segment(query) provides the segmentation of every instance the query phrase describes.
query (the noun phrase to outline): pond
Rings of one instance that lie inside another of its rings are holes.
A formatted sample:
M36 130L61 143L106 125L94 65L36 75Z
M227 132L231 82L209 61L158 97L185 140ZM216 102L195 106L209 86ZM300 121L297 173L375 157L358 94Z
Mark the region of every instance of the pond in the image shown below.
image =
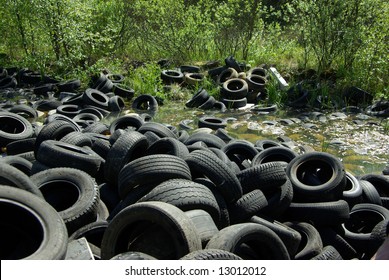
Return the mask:
M361 113L356 114L345 112L323 112L291 111L279 110L269 113L258 113L246 108L235 110L227 110L227 112L207 111L196 109L189 109L181 102L171 102L159 107L158 111L154 116L154 120L163 123L174 125L178 127L180 122L184 120L194 120L190 125L195 129L197 128L197 119L203 116L211 116L225 118L229 121L226 129L231 136L238 139L244 139L254 143L258 140L265 139L277 140L278 136L288 136L295 144L294 148L297 152L301 146L308 145L317 151L327 152L338 156L343 162L347 171L355 175L360 175L370 173L380 174L389 161L389 137L388 120L371 117Z

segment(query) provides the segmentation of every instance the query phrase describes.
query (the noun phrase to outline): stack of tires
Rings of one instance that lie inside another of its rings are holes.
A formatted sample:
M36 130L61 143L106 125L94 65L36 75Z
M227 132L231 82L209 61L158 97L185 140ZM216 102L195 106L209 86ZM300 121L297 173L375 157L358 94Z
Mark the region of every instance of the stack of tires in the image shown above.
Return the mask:
M102 121L96 121L95 129L82 129L69 118L54 119L34 131L28 121L21 116L10 112L0 112L0 141L4 154L0 161L0 207L7 216L1 223L7 241L1 252L1 259L66 259L75 258L70 249L75 240L84 242L93 254L92 259L352 259L370 259L388 234L389 214L389 178L384 175L367 174L358 178L346 171L341 161L330 154L316 151L301 153L283 141L259 140L255 143L233 138L220 127L209 133L201 131L189 133L174 126L162 124L136 114L121 116L101 129Z

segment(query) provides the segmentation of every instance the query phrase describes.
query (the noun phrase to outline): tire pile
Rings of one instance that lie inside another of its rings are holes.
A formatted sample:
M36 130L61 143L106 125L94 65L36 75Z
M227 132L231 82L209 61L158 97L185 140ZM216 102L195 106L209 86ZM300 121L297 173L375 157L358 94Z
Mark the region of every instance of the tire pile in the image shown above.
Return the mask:
M189 134L187 130L153 121L150 115L129 114L121 116L107 124L103 113L122 108L119 96L109 92L115 88L121 88L128 98L132 92L114 83L104 74L92 79L91 87L82 93L60 98L36 100L42 111L55 107L56 113L46 117L43 125L34 124L36 110L15 110L15 105L3 104L0 113L0 145L4 154L0 159L0 204L3 232L0 259L71 259L71 243L84 240L88 251L93 253L92 259L167 259L171 260L186 259L204 260L215 259L278 259L309 260L370 259L389 234L389 177L385 175L369 174L357 177L346 171L341 160L327 153L313 151L297 152L289 148L286 137L280 141L260 140L255 143L233 138L223 128L215 126L211 134L200 129ZM86 116L78 119L78 108L87 109ZM154 101L147 97L145 102L152 105ZM15 87L2 92L8 95ZM57 104L46 105L48 100Z

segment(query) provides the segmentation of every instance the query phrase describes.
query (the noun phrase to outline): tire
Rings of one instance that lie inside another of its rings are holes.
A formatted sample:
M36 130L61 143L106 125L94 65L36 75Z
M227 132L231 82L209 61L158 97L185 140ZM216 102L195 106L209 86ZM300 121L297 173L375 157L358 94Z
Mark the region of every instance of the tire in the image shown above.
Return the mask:
M297 231L286 225L275 220L267 218L266 219L258 216L253 216L249 222L259 224L265 226L275 232L280 238L283 242L286 247L291 258L293 258L298 251L300 243L302 239L301 234Z
M192 98L185 103L185 106L188 108L195 108L200 106L206 102L210 97L210 96L206 90L202 88L200 88L192 97Z
M224 82L220 91L221 97L226 99L237 100L247 97L248 90L248 86L246 81L242 79L238 78L231 78Z
M178 157L170 155L151 155L149 156L145 156L132 161L125 165L120 171L118 179L118 188L120 197L123 198L135 187L141 184L160 184L160 183L170 179L186 179L191 180L192 178L188 164L182 159Z
M203 82L204 80L204 75L199 73L188 73L184 75L184 80L187 85L191 85L194 86L199 84Z
M119 129L128 130L138 130L144 123L143 119L138 115L125 115L117 118L110 124L109 129L111 136L115 131Z
M225 128L227 125L226 121L224 119L215 117L200 117L198 121L198 127L200 128L207 127L213 129L211 130L216 130L219 128Z
M234 203L229 206L229 211L231 224L243 223L248 221L248 220L259 212L268 205L268 201L262 191L258 189L256 189L244 195Z
M27 105L22 104L20 105L16 105L12 106L9 110L9 112L17 114L27 119L30 119L35 120L38 116L38 115L37 111L33 108Z
M235 109L243 107L247 105L247 98L238 99L234 100L223 98L222 97L221 101L226 107L228 109Z
M90 137L83 133L81 132L75 131L69 133L59 140L62 142L80 147L89 146L87 147L92 147L92 141Z
M385 220L389 220L389 210L379 205L372 204L368 203L361 203L356 205L351 209L350 214L350 218L341 225L344 231L344 237L347 242L357 250L360 258L364 254L368 254L370 258L374 252L371 252L370 243L371 234L375 226L379 223Z
M113 184L117 184L119 174L121 170L125 165L131 161L141 157L145 155L148 147L148 142L146 137L142 134L136 131L127 131L118 138L112 145L106 157L106 161L104 167L104 176L107 181Z
M196 229L201 240L202 246L204 248L210 239L219 231L214 221L209 213L203 210L199 209L195 209L193 210L185 211L185 215L190 218Z
M130 100L134 97L135 92L133 89L124 87L123 85L115 84L114 83L113 89L112 89L114 93L115 94L129 101Z
M350 172L346 171L346 178L347 180L346 184L344 192L343 190L343 195L342 199L343 199L349 203L350 208L356 204L360 203L362 200L363 189L358 179L353 175Z
M251 163L252 165L253 166L270 162L275 162L279 161L288 163L292 161L294 158L298 156L298 154L292 150L288 148L282 147L272 147L264 150L260 152L253 158Z
M101 255L102 259L109 259L118 254L128 251L134 251L134 248L139 248L143 252L159 259L178 259L186 255L191 252L202 249L201 245L201 241L192 222L181 210L174 206L163 202L142 202L127 207L117 214L111 221L103 237L101 248ZM163 242L158 238L161 234L164 238Z
M310 202L333 201L341 199L346 185L346 177L343 164L340 160L331 154L320 152L311 152L311 153L300 155L294 158L287 166L286 172L292 183L295 192L294 201L299 202Z
M284 217L285 218L292 221L294 220L299 221L309 222L316 226L338 226L347 221L350 217L350 210L347 202L343 200L326 202L306 203L291 203Z
M62 105L58 107L57 106L56 113L64 115L70 118L73 118L80 113L80 109L78 105L70 104L65 104L67 105Z
M325 228L320 228L318 229L323 243L323 246L328 246L330 245L334 247L340 254L344 259L349 260L353 259L358 257L356 250L347 242L341 234L336 231L331 227L323 227Z
M225 61L226 66L234 69L239 73L240 72L242 72L242 69L239 64L235 59L233 56L229 56L227 57L226 57L224 61Z
M177 135L172 131L165 125L155 122L145 122L138 130L138 132L143 133L144 133L147 131L151 131L158 135L158 136L162 138L165 137L171 137L175 139L177 139Z
M265 77L258 75L252 74L248 76L247 75L246 81L248 85L248 88L251 89L259 91L263 91L265 88L267 81Z
M0 147L4 147L8 144L14 141L26 139L32 137L34 132L31 124L28 120L21 116L17 114L9 112L0 111Z
M207 243L206 249L220 249L239 255L238 249L240 245L245 244L251 247L260 259L273 260L285 260L290 259L287 249L282 241L273 231L266 227L259 224L251 223L240 224L232 225L221 230Z
M47 140L59 140L69 133L76 131L78 131L73 124L63 120L54 120L43 127L39 133L36 138L34 152L36 157L41 144L42 143Z
M164 137L166 138L161 138L152 143L148 148L146 152L146 155L160 154L166 154L176 156L185 159L189 156L189 151L185 144L184 144L177 139L169 137Z
M209 96L209 98L204 103L197 107L200 109L203 110L208 110L213 108L216 102L216 100L213 96Z
M322 252L323 248L323 244L319 233L317 229L312 225L308 223L304 222L287 222L286 225L299 232L302 237L302 241L299 245L300 250L296 254L294 258L296 260L308 260L318 255Z
M242 187L243 193L249 192L255 189L260 189L266 192L272 189L276 186L280 186L286 182L287 178L285 170L285 164L278 162L269 162L262 164L253 166L237 173L237 177L240 182Z
M164 84L168 85L175 84L173 83L181 84L184 80L184 75L180 71L172 70L163 70L161 73L161 78Z
M150 111L157 111L158 109L158 103L154 96L147 94L143 94L134 99L134 100L132 104L132 108L135 110Z
M118 112L122 111L125 106L125 103L122 97L118 96L112 96L114 97L110 97L108 107L109 111L114 112Z
M69 242L83 237L90 243L98 247L99 248L101 247L101 243L104 233L108 226L108 222L106 221L98 220L100 221L95 221L87 224L81 227L74 232L69 236Z
M197 142L201 142L205 143L208 147L212 147L216 148L221 149L226 145L224 141L215 135L206 133L202 133L200 132L198 133L194 133L191 135L189 137L184 143L188 146L193 144Z
M383 206L382 205L382 201L379 193L372 183L368 182L370 181L363 180L359 180L359 183L362 189L362 202L365 203L369 203L379 205Z
M382 175L378 174L365 174L358 179L363 180L365 180L370 182L378 192L381 198L382 197L389 197L389 176Z
M140 199L139 202L150 201L160 201L172 204L183 211L187 211L197 209L201 209L209 213L216 224L219 224L220 218L220 210L216 200L213 194L206 186L184 179L172 179L161 183L154 188L147 194Z
M222 148L222 150L227 156L230 160L236 162L238 166L239 166L241 170L245 169L243 165L243 161L248 161L250 164L252 160L258 153L258 151L250 142L234 140L226 144L227 145Z
M63 82L60 83L56 85L57 88L59 92L74 92L81 87L81 81L76 79L75 80L71 80Z
M231 169L221 160L215 155L211 152L201 151L200 150L191 152L186 161L192 173L198 173L204 175L208 178L215 184L222 194L228 204L236 201L242 197L242 188L238 179Z
M83 95L83 100L85 104L95 106L104 109L108 109L109 107L109 98L102 92L96 89L94 89L88 88L90 89L86 89L84 94Z
M46 201L56 209L64 221L70 235L81 227L95 221L97 217L97 210L99 199L99 192L98 187L93 178L84 172L80 170L69 168L53 168L34 174L31 179L38 187L41 191Z
M226 81L232 78L238 78L238 73L235 69L231 68L226 68L228 69L225 69L218 75L216 83L219 85L221 85Z
M4 162L0 162L0 185L6 185L17 188L22 189L31 193L43 199L43 195L39 189L36 185L30 178L30 177L15 167L11 165Z
M73 131L82 131L80 126L70 118L66 116L59 114L54 114L47 117L44 124L46 126L50 123L57 121L64 121L66 122L73 127ZM44 128L42 126L42 128L40 131ZM37 134L37 135L41 132L35 134ZM52 127L51 129L53 129ZM61 129L60 131L62 131ZM46 133L48 133L47 131Z
M311 259L312 260L343 260L342 256L340 254L337 250L337 249L330 245L324 247L321 253Z
M36 138L35 137L31 137L26 139L18 140L14 141L6 145L6 152L8 156L12 155L16 155L28 152L32 152L34 150Z
M264 150L273 147L280 147L281 145L282 144L273 140L265 139L260 140L256 141L254 145L260 149L260 150Z
M55 209L42 199L26 191L7 186L0 186L0 195L1 199L0 204L1 212L6 213L1 220L2 236L1 249L1 260L9 259L52 260L65 259L68 240L67 230L63 221Z
M66 167L78 169L83 171L87 173L92 176L95 176L98 172L102 163L102 158L91 150L62 142L53 140L46 140L41 144L37 153L37 160L46 165L52 167Z
M31 175L32 163L33 162L29 161L26 159L19 156L8 156L4 157L0 157L0 164L3 163L9 164L10 165L16 168L21 171L28 176L30 176Z
M188 254L181 258L180 260L242 260L242 258L230 252L218 249L201 249L203 250L198 250Z

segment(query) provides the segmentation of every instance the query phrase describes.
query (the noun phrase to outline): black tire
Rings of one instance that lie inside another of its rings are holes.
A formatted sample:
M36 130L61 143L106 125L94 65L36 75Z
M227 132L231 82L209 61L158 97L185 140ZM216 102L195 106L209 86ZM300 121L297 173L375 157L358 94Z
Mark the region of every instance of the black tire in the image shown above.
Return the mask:
M364 180L358 180L360 185L362 189L362 202L365 203L369 203L379 205L383 206L382 205L382 201L379 193L372 183L368 181Z
M343 200L336 201L327 202L305 203L291 203L287 211L283 217L292 221L300 221L309 222L316 226L338 226L347 221L350 217L350 210L347 202Z
M264 150L273 147L280 147L281 145L282 144L273 140L267 139L264 139L256 141L254 145L260 149L260 150Z
M96 89L89 88L87 89L86 89L84 95L83 93L83 98L84 104L95 106L100 108L107 109L109 108L109 98L102 92Z
M84 237L88 242L89 243L94 245L100 248L102 239L105 231L106 230L108 226L108 222L106 221L99 220L87 224L81 227L74 232L69 236L69 242Z
M70 104L65 104L67 105L62 105L58 107L57 106L56 113L64 115L70 118L74 118L76 115L80 113L80 109L78 105Z
M146 152L147 155L158 154L166 154L173 155L179 157L185 160L188 155L189 157L189 151L185 144L184 144L177 139L169 137L164 137L166 138L161 138L152 143L148 148ZM151 132L149 131L150 132L145 132L147 133Z
M363 189L359 181L354 175L347 171L346 172L346 178L347 180L346 184L344 192L343 190L343 195L342 199L343 199L349 203L350 208L356 204L360 203L362 200Z
M9 112L17 114L27 119L30 119L35 120L38 116L38 115L37 111L33 108L29 106L24 104L19 104L21 105L16 105L12 106L9 110Z
M81 86L81 81L77 79L73 79L75 80L71 80L63 82L62 82L56 85L57 88L59 92L73 92L80 88Z
M343 260L342 256L340 254L336 248L330 245L324 247L321 253L320 253L316 256L310 259L313 260Z
M165 137L171 137L177 139L177 135L165 125L155 122L145 122L138 130L138 132L143 133L144 133L147 131L151 131L158 135L158 136L162 138Z
M256 223L267 227L273 231L278 235L285 245L288 251L291 258L293 259L299 248L299 245L302 239L301 234L297 231L286 225L277 221L278 220L273 220L268 218L264 218L257 216L253 216L249 222Z
M157 111L158 109L158 103L155 97L151 95L147 94L142 94L135 98L132 104L132 108L135 110L146 111Z
M104 135L109 134L109 129L107 125L101 122L95 122L87 126L82 130L83 134L93 133L95 134Z
M115 130L121 129L126 130L138 130L144 123L143 119L138 115L125 115L117 118L113 121L111 123L109 127L110 134L114 134Z
M262 164L253 166L237 173L237 176L242 186L243 193L249 192L255 189L260 189L265 192L275 187L280 186L286 182L287 178L285 170L286 164L279 162L269 162Z
M370 258L374 252L371 252L370 243L371 234L374 228L381 222L389 219L389 210L379 205L368 203L361 203L356 205L351 209L350 214L350 218L342 224L345 240L351 244L357 251L361 258L364 254L368 254Z
M204 248L210 239L219 231L214 221L209 213L201 209L195 209L193 210L185 211L185 215L190 218L196 229L201 240L202 246Z
M257 255L259 259L274 260L285 260L290 259L287 249L281 239L271 230L265 226L253 223L245 223L241 224L232 225L223 229L208 242L206 249L220 249L239 255L238 249L241 244L246 244L252 248L252 249Z
M120 171L118 179L118 188L120 197L123 198L136 186L142 184L155 184L155 185L170 179L186 179L191 180L192 178L188 164L182 159L178 157L170 155L151 155L139 158L125 165Z
M267 82L266 78L263 76L258 75L254 74L251 74L247 76L246 81L248 85L248 88L251 89L255 90L262 91L264 90Z
M208 117L207 116L199 118L198 123L198 127L200 128L207 127L213 129L211 130L216 130L220 128L224 128L227 126L227 122L224 119L216 117Z
M209 98L202 104L198 107L199 109L204 110L208 110L213 108L216 102L216 100L213 96L209 96Z
M170 85L175 83L180 84L184 81L184 76L182 72L174 70L163 70L161 73L161 78L165 85Z
M35 151L34 150L36 138L35 137L31 137L26 139L18 140L14 141L6 145L6 151L7 155L17 155L23 153Z
M92 141L90 137L83 133L81 132L75 131L69 133L59 140L62 142L77 146L82 147L86 146L91 147L92 147Z
M109 98L108 109L112 112L120 112L125 107L125 103L122 97L118 96L114 96Z
M11 165L4 162L0 162L0 184L2 185L6 185L17 188L22 189L31 193L43 199L43 195L39 189L36 185L30 178L30 177L15 167Z
M203 104L208 100L210 96L206 90L202 88L200 88L192 97L192 98L185 103L185 106L188 108L193 108L201 106Z
M224 61L227 67L230 67L234 69L239 73L240 72L242 72L242 69L239 64L235 59L233 56L229 56L227 57L226 57Z
M134 96L135 92L133 89L124 87L123 85L115 84L114 83L113 89L112 89L115 94L127 100L131 100Z
M86 173L80 170L69 168L52 168L35 174L30 178L38 187L41 191L46 201L56 209L64 221L70 235L81 227L92 222L96 221L97 215L97 208L99 200L99 192L98 187L93 178Z
M4 157L0 157L0 163L5 163L10 165L16 168L21 171L28 176L32 175L31 174L32 164L32 162L22 157L18 156L8 156Z
M293 186L288 178L283 184L279 186L275 186L272 190L264 191L265 196L268 203L268 205L261 210L260 214L267 215L268 217L277 219L282 217L287 211L288 213L293 197Z
M186 255L191 252L202 249L201 245L201 241L192 222L181 210L174 206L163 202L142 202L127 207L117 214L111 221L103 237L101 248L101 255L102 259L109 259L118 254L128 251L139 251L133 248L138 248L143 252L159 259L178 259ZM163 242L158 237L162 235L164 238Z
M344 167L341 161L331 154L320 152L311 152L311 153L300 155L294 158L287 166L286 172L292 183L295 192L294 201L299 202L308 202L335 201L341 199L346 185L346 177Z
M223 70L222 71L218 76L216 82L219 85L221 85L226 81L233 78L238 78L238 72L234 69L232 68L228 68Z
M67 231L63 221L55 209L49 204L42 199L26 191L7 186L0 186L0 194L1 200L0 204L1 212L4 214L1 220L2 235L1 250L0 258L3 260L10 259L51 260L64 259L66 254L68 239Z
M184 75L184 80L187 85L191 85L194 86L200 84L204 81L204 75L200 73L188 73Z
M188 254L181 258L180 260L242 260L242 258L238 256L237 255L227 251L218 249L201 249L203 250L198 250Z
M235 109L243 107L247 105L247 99L245 96L245 98L233 100L231 99L221 98L221 102L225 105L227 109Z
M248 86L246 81L242 79L238 78L231 78L224 82L220 91L221 97L226 99L237 100L247 97L248 90Z
M35 155L35 157L37 157L37 153L39 148L40 148L41 143L45 141L46 140L58 140L58 141L64 137L66 135L71 132L78 131L74 125L66 121L62 120L53 120L53 121L44 126L39 133L36 138L34 151Z
M256 189L244 195L234 203L229 206L229 212L230 220L231 224L234 224L246 222L255 215L268 205L268 201L262 191L258 189Z
M17 114L9 112L4 111L0 111L0 147L4 147L8 144L14 141L19 140L26 139L32 137L34 132L31 124L28 120L21 116Z
M365 180L370 182L375 188L378 192L381 198L382 197L389 197L389 176L382 175L378 174L365 174L358 179L363 180Z
M161 183L154 188L147 194L140 199L139 202L150 201L160 201L172 204L182 210L187 211L197 209L201 209L209 213L212 217L215 223L219 225L220 217L220 210L216 200L213 194L206 186L184 179L172 179Z
M136 131L127 131L118 138L112 145L106 157L106 161L104 167L104 176L107 181L113 184L117 184L119 174L121 170L125 165L131 161L141 157L145 155L148 147L148 142L146 137L142 134Z
M254 157L258 154L258 150L249 142L244 141L240 140L233 140L226 144L227 145L222 148L222 150L227 156L230 160L236 162L239 167L242 170L246 168L243 166L243 162L246 161L250 164Z
M224 141L215 135L206 133L198 132L199 133L194 133L191 135L189 137L184 143L188 146L193 144L197 142L201 142L205 143L208 147L212 147L220 149L224 147L226 144Z
M294 158L298 156L298 154L294 151L288 148L284 147L271 147L266 149L265 149L257 154L252 160L251 164L253 166L270 162L275 162L280 161L288 163L292 161Z
M321 239L320 235L317 229L312 225L308 223L304 222L287 222L286 225L299 232L302 236L302 240L299 245L299 249L294 258L296 260L308 260L318 255L322 252L323 247L323 243Z
M49 123L51 123L57 121L64 121L66 122L73 127L73 131L82 131L80 126L72 119L66 116L59 114L56 113L47 117L44 123L46 127ZM40 132L38 133L34 133L38 135ZM42 128L40 131L44 128L42 126ZM48 133L47 131L46 133Z
M192 173L198 173L204 175L212 181L218 188L227 202L230 203L237 201L238 199L242 197L242 188L238 179L232 170L224 162L211 152L198 150L190 153L186 161Z
M102 163L103 159L92 150L88 149L84 147L80 147L62 142L53 140L46 140L40 144L37 154L37 160L46 165L52 167L66 167L78 169L83 171L87 173L92 176L95 176L98 172Z
M358 257L357 252L344 238L341 234L331 227L326 227L322 228L318 228L323 244L323 246L328 246L330 245L336 248L337 250L344 259L349 260L353 259Z

